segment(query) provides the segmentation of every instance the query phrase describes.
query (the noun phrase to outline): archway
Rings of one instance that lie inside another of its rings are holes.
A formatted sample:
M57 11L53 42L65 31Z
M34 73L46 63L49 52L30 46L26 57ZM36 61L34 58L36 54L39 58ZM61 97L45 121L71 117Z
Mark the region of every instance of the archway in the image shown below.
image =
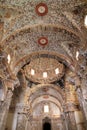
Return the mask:
M45 122L43 125L43 130L51 130L51 124L49 122Z

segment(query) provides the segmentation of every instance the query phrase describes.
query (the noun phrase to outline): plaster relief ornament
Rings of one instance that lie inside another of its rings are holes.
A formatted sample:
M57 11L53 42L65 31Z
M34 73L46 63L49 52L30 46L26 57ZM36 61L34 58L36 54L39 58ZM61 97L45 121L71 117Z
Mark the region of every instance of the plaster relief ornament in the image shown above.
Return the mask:
M36 13L40 16L45 16L48 12L48 8L46 4L44 3L39 3L36 7Z
M26 77L30 80L34 82L41 83L45 83L43 84L47 83L50 83L60 79L64 74L65 70L64 72L65 68L64 65L57 60L57 59L49 57L45 57L45 55L40 56L39 54L39 57L35 58L32 57L32 58L29 64L27 64L24 68L24 72ZM59 68L59 73L56 74L55 71L56 68ZM30 73L32 72L31 70L35 71L33 72L35 73ZM46 88L45 91L47 91Z
M38 40L38 44L42 46L44 46L48 44L48 39L45 37L40 37Z

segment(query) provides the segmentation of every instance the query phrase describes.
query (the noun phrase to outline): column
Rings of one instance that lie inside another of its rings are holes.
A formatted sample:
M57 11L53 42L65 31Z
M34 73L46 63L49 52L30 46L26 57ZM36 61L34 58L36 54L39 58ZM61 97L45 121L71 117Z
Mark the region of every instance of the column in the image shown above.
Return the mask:
M0 103L0 130L4 130L5 128L7 117L9 110L9 109L12 99L13 92L12 92L14 89L15 80L8 79L4 80L3 78L3 87L5 90L5 94L4 92L5 96L4 101L3 99Z
M71 72L68 70L66 74L65 81L65 86L66 100L66 107L65 111L67 120L68 122L67 121L68 125L68 129L71 130L85 130L84 123L84 121L83 114L81 114L82 112L80 110L79 104L78 97L75 90L75 81L73 72ZM79 121L77 120L78 118L76 117L79 117ZM79 123L79 127L78 125Z
M68 125L68 130L77 130L75 118L74 113L74 110L75 112L78 108L78 102L75 100L77 100L76 97L73 86L67 82L66 81L65 86L66 100L65 108L66 118Z
M76 92L77 92L80 105L82 112L84 116L84 120L86 129L87 130L87 103L83 96L82 91L80 87L79 86L76 90Z
M76 77L78 76L74 74L74 77L73 77L75 81L75 90L78 97L80 108L84 117L84 121L86 129L87 129L87 85L86 87L87 83L85 82L87 82L86 78L83 77L85 77L84 73L82 78L80 81L79 77Z
M79 96L78 97L80 98L81 106L83 110L85 118L86 130L87 128L87 44L85 44L85 47L84 45L81 49L80 47L81 50L78 51L80 52L79 55L80 53L77 66L76 70L78 75L80 78L81 83L80 84L80 88L77 89L77 92Z
M20 113L19 113L17 117L17 126L16 130L25 130L26 122L26 118L24 114Z
M65 112L65 106L66 105L62 106L63 110L62 114L61 112L61 116L62 124L61 122L63 129L64 130L68 130L68 125L66 117L66 112L65 114L66 110Z
M66 106L65 114L65 118L67 125L66 124L67 128L65 129L70 130L77 130L76 121L75 120L74 109L73 111L74 108L73 104L66 104L67 108ZM72 107L71 108L71 106L72 106Z
M76 93L77 93L78 99L79 100L80 106L84 114L85 118L87 122L87 86L86 86L87 85L86 81L87 82L87 79L85 78L85 79L84 78L82 80L79 79L79 77L76 76L74 73L75 76L74 76L74 80L75 80L75 89L76 89ZM83 76L83 77L85 77ZM87 123L86 124L87 124Z
M18 110L18 106L16 104L14 115L12 126L12 130L16 130L17 122Z
M16 129L14 130L27 130L29 117L29 106L26 105L22 103L18 103L20 104L17 104L17 108L16 113L17 116L15 117L17 117L16 122Z
M82 80L81 85L81 89L76 91L80 91L81 96L82 100L81 99L82 103L84 112L85 113L86 123L87 125L87 77L84 77ZM86 72L87 74L87 69Z
M28 114L26 111L27 106L26 106L22 103L17 103L15 112L13 121L12 130L30 130L26 128L29 126L28 125L28 116L27 118Z
M3 20L1 21L0 19L0 42L1 42L3 35L4 22Z
M86 130L84 122L83 114L82 111L79 110L74 112L75 116L76 123L77 127L77 130Z
M2 102L0 102L0 130L4 130L5 128L7 116L9 109L10 104L12 99L12 96L13 94L11 90L8 90L7 92L6 99Z

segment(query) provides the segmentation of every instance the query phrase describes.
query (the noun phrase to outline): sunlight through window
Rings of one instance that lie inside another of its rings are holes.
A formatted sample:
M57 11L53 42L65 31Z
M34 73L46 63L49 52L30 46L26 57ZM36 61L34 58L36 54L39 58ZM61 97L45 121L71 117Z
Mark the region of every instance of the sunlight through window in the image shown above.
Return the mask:
M43 78L47 78L47 72L43 72Z
M56 74L59 74L59 68L56 68L55 71Z
M49 111L49 106L48 105L44 105L44 113L48 113Z
M35 73L34 69L31 69L31 75L34 75Z

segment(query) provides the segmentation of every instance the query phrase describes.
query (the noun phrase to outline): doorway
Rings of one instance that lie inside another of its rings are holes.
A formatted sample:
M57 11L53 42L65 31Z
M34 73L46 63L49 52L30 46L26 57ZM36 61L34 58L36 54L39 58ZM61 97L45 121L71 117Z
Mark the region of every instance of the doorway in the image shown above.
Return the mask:
M51 124L49 122L45 122L43 125L43 130L51 130Z

